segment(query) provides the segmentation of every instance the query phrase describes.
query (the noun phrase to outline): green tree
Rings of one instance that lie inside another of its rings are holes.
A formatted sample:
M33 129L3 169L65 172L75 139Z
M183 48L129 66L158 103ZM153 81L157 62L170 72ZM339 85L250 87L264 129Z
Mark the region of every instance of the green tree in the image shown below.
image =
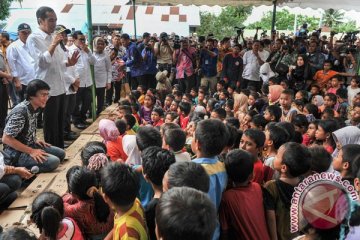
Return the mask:
M279 30L290 30L290 31L294 29L295 19L295 14L290 13L288 10L284 9L285 10L278 11L276 15L276 29ZM251 29L255 29L257 27L261 27L262 29L269 30L271 29L272 19L272 11L268 11L270 12L265 13L261 19L257 22L248 25L247 28ZM302 25L303 23L307 23L310 31L314 30L314 29L318 28L320 19L318 18L301 15L297 15L297 25L298 27Z
M357 29L356 25L356 21L348 21L350 22L342 23L341 23L332 28L335 32L343 33L356 31Z
M10 15L10 11L9 10L12 0L0 0L0 20L4 20Z
M217 16L213 14L206 12L201 12L200 15L201 26L196 31L198 35L207 35L212 32L216 38L220 39L226 36L231 36L236 34L235 26L242 26L243 23L251 13L252 9L252 6L238 6L236 7L228 6Z
M335 10L330 8L330 9L325 10L325 11L324 15L323 13L324 25L331 28L336 26L337 25L342 23L344 17L344 13L339 10Z

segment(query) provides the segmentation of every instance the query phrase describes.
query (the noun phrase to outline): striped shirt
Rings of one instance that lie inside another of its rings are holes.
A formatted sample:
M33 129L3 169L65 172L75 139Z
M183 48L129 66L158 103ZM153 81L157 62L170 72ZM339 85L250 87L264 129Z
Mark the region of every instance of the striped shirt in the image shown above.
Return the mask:
M114 231L113 240L133 240L137 239L142 240L147 240L148 238L147 229L144 216L144 211L139 200L136 199L131 209L124 214L120 216L117 213L114 218Z

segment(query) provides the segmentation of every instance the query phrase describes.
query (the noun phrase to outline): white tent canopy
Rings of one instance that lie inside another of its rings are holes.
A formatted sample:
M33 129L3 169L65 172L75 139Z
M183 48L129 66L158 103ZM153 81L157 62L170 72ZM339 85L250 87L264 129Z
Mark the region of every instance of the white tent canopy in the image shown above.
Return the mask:
M360 11L360 0L277 0L277 5L280 6L298 7L305 8L309 7L316 9L320 8L325 9L333 8L334 9L339 9ZM136 3L139 4L145 3L144 4L176 5L180 4L187 5L207 5L211 6L215 5L226 6L249 5L253 5L257 6L262 5L272 5L274 0L211 0L137 0Z

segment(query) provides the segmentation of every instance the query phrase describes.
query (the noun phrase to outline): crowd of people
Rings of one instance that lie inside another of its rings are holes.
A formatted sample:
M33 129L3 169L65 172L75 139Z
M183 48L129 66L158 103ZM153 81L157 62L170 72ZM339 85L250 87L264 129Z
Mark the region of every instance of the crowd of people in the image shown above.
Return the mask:
M97 117L107 105L117 104L116 109L98 123L103 142L88 142L81 151L82 166L73 166L66 173L68 191L63 197L51 192L43 192L36 197L31 206L31 219L40 231L40 239L207 239L360 239L359 214L343 214L339 224L323 229L310 222L299 226L299 232L290 232L292 197L296 186L307 176L317 173L332 173L348 181L360 193L360 39L334 39L334 33L328 39L317 32L307 35L289 37L274 34L269 38L223 38L220 42L211 35L197 39L181 38L163 33L158 36L145 33L140 41L130 39L128 34L111 34L111 41L105 36L95 36L91 52L86 35L79 31L72 32L62 25L57 25L56 13L50 7L40 7L36 14L40 28L33 32L27 23L18 25L19 39L11 44L7 33L2 32L0 61L1 95L0 127L4 149L0 156L0 211L6 209L17 197L16 191L25 179L34 178L33 166L41 173L54 171L65 158L64 140L74 140L77 136L71 129L71 125L84 130L89 124L87 120L91 114L92 88L95 83ZM14 227L4 232L0 239L36 239L23 229ZM36 128L44 129L44 141L36 139ZM8 100L10 96L13 107L8 114ZM94 83L91 75L90 66L94 65Z

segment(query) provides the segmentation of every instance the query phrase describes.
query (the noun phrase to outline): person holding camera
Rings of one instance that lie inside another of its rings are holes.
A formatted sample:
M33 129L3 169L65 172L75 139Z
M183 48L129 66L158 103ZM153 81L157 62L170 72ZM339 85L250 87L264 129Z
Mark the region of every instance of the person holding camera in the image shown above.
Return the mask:
M206 40L206 44L200 51L200 59L201 69L203 76L201 79L200 85L205 88L209 90L211 94L215 93L216 89L217 79L217 68L218 50L214 45L214 40L210 38Z
M169 42L167 33L163 32L160 35L160 41L155 44L154 49L155 55L157 58L158 70L161 71L167 70L168 74L170 74L172 66L173 57L173 53L174 51Z
M149 42L145 45L142 51L142 55L144 62L145 67L144 72L144 74L139 83L139 85L143 85L147 89L151 88L155 89L156 87L156 81L155 76L157 72L157 68L156 67L157 63L157 59L154 52L155 38L151 38Z
M189 42L187 39L183 39L180 43L180 49L176 49L173 54L173 62L175 63L176 69L176 78L182 89L184 93L190 93L191 88L195 87L194 71L196 67L196 52L195 48L189 46Z

